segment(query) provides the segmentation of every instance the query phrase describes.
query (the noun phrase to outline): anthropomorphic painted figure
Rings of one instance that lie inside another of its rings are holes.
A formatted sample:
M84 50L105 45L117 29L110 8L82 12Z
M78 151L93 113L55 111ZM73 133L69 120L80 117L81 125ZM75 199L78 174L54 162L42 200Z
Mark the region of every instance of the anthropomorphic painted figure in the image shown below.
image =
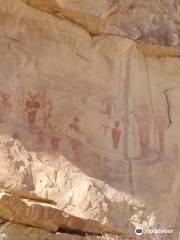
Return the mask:
M149 146L149 137L151 128L152 118L148 105L142 104L135 107L135 111L133 112L135 116L138 128L139 134L139 138L142 154L142 156L146 154Z
M77 161L79 158L80 160L82 147L82 142L78 139L73 138L72 137L71 142L72 149L75 155Z
M105 98L101 101L101 108L100 112L106 115L110 118L112 116L113 112L114 110L114 112L116 111L116 107L114 102L112 101L114 100L109 97Z
M32 95L31 93L27 94L29 95L27 99L25 101L25 111L27 112L27 116L28 124L29 126L33 126L35 123L36 119L37 111L40 109L41 105L40 101L37 95Z
M74 152L75 158L76 160L80 159L81 155L82 148L82 144L81 140L76 137L71 137L70 140L71 138L71 143L72 151ZM69 124L69 127L74 134L81 134L81 132L79 124L79 119L78 117L74 117L73 120L73 122Z
M164 141L165 125L165 118L164 120L163 116L157 115L159 116L155 116L154 120L155 124L159 139L160 153L163 154L164 152Z
M47 103L47 106L44 112L43 113L43 127L48 128L52 128L52 126L50 122L51 117L53 108L52 105L52 103L50 99Z
M179 159L179 151L178 144L175 144L173 149L174 157L175 162L177 163Z
M56 136L52 136L51 141L52 152L55 153L59 151L60 144L62 140L58 137Z
M78 117L74 117L73 120L73 121L74 122L70 123L69 128L72 130L76 131L77 133L81 133L79 125L79 118Z
M10 94L6 94L1 91L0 92L0 123L3 122L4 122L5 118L10 112L12 108L12 104L10 100L11 99L11 95Z
M113 145L114 149L118 150L119 146L120 139L121 135L121 130L119 128L120 122L119 121L115 121L115 124L113 128L112 129L112 137Z
M38 143L40 146L44 146L45 142L45 135L43 131L44 130L39 130L38 135Z

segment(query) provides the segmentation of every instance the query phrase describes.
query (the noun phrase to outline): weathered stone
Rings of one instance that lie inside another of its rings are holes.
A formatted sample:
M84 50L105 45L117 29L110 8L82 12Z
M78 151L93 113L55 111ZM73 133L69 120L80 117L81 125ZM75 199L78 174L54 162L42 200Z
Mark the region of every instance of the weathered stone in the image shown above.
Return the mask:
M0 239L3 240L127 240L127 238L118 236L119 235L100 235L102 236L96 235L83 235L63 233L57 232L59 233L51 233L47 231L40 228L37 228L23 225L15 223L9 222L7 222L7 223L0 226Z
M85 238L74 234L74 236L73 236L69 234L65 234L61 233L62 234L51 233L45 230L38 228L30 227L10 222L5 224L0 228L0 239L3 240L66 240L64 239L69 240L84 240Z
M11 195L7 193L1 192L0 195L0 215L3 219L26 225L37 227L41 227L43 229L50 230L48 231L56 232L60 229L83 233L85 234L87 233L100 234L104 232L119 233L116 229L114 229L109 226L103 225L93 220L88 220L79 218L71 215L59 210L59 209L52 205L47 203L43 203L31 200L25 199L21 199L15 196Z
M10 194L27 200L20 200L23 208L25 203L41 206L45 210L50 205L52 209L58 209L72 215L97 222L101 225L107 226L109 232L130 232L134 235L134 228L139 225L146 229L152 228L158 222L162 228L169 228L178 229L180 204L179 197L180 186L179 181L179 96L180 80L179 41L166 41L164 33L155 39L153 34L149 35L155 24L157 28L169 27L164 20L161 26L156 18L160 19L156 3L142 1L142 5L137 4L131 5L134 1L126 1L127 5L123 5L129 14L123 19L126 32L119 36L119 26L117 31L104 30L112 27L122 14L110 14L107 23L111 18L111 24L102 26L99 33L117 33L117 36L110 35L92 36L85 29L64 19L60 19L30 7L18 0L0 0L0 140L0 187ZM88 19L84 20L84 15L99 19L106 15L106 2L99 0L92 10L91 1L81 1L77 3L58 1L54 2L53 8L62 8L62 15L74 21L74 12L83 19L85 27ZM152 17L153 25L147 33L147 41L162 44L155 45L133 41L128 38L139 39L142 34L141 28L145 31L145 26L137 12L147 10L148 19ZM57 230L57 225L52 229L51 222L44 225L41 219L37 225L50 230ZM91 225L86 225L84 232L96 231L91 229ZM136 32L139 22L143 23ZM85 11L79 15L78 10ZM48 9L50 1L46 1L47 5ZM135 22L135 15L139 17ZM172 48L164 47L166 44ZM37 216L32 213L32 218ZM26 223L32 225L31 221Z
M86 28L91 34L111 34L123 36L135 40L140 39L146 42L165 46L169 46L180 49L180 38L179 34L180 26L180 2L173 0L162 0L164 1L156 0L99 0L84 1L68 0L50 0L46 1L42 0L21 0L36 8L52 14L60 18L64 17Z

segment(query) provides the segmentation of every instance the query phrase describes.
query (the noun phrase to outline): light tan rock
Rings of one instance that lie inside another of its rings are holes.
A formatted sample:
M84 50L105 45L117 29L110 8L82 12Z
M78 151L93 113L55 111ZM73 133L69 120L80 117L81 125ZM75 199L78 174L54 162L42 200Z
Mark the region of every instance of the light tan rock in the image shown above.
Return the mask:
M72 0L50 0L46 1L42 0L21 0L26 3L27 3L33 7L52 14L60 18L64 17L84 27L93 34L114 34L130 38L135 40L140 39L146 42L165 46L169 46L180 49L180 44L179 31L180 27L179 23L180 17L180 3L175 0L170 1L166 0L162 1L158 0L102 0L86 0L82 1Z
M0 216L5 220L26 225L37 227L48 230L52 232L56 232L61 229L65 231L71 231L78 232L86 234L87 233L100 234L104 232L108 232L112 233L121 234L117 230L112 228L109 226L103 225L93 220L87 220L76 217L59 210L59 209L52 205L47 203L43 203L31 200L25 199L21 199L15 196L11 195L7 193L1 192L0 195Z
M60 234L51 233L45 230L38 228L30 227L14 223L9 222L0 227L0 239L5 240L48 240L65 240L63 239L69 240L73 239L82 240L86 238L73 234L75 235L73 236L69 234Z
M43 230L39 228L30 227L22 225L15 223L8 222L0 227L0 239L3 240L136 240L136 238L125 234L119 235L121 236L115 235L105 234L100 236L98 235L91 235L81 236L76 234L60 233L51 233L47 231ZM152 235L146 235L142 237L141 236L141 240L154 240L154 236ZM168 236L164 236L162 240L169 240Z
M44 207L51 203L56 208L75 216L96 221L107 226L111 226L111 230L134 233L134 228L139 225L146 229L154 227L157 221L163 228L177 228L179 221L179 122L179 99L178 95L180 86L179 55L178 50L162 47L167 44L178 49L178 43L171 43L156 41L163 45L155 48L150 45L139 48L139 43L124 37L107 35L93 37L84 29L64 19L55 18L49 14L36 10L17 0L0 0L0 104L0 187L11 194L36 201L44 202ZM150 2L143 2L142 6L127 8L134 11L133 22L136 14L141 8L143 13ZM78 5L65 2L57 1L64 4L63 8L74 10ZM132 31L131 23L123 36L132 33L134 39L138 38L136 31ZM86 5L90 12L95 12L98 17L103 15L106 10L99 7L99 13ZM154 1L152 11L158 7ZM116 20L112 14L112 27ZM96 6L102 6L102 1L98 1ZM87 15L87 11L82 8L83 13ZM83 6L81 0L78 6ZM92 228L86 227L87 232ZM52 226L48 223L46 227Z
M0 239L3 240L106 240L127 240L127 238L121 237L117 235L100 235L102 236L96 235L81 235L69 233L52 233L42 229L23 225L15 223L10 222L6 222L8 223L1 225L0 230Z

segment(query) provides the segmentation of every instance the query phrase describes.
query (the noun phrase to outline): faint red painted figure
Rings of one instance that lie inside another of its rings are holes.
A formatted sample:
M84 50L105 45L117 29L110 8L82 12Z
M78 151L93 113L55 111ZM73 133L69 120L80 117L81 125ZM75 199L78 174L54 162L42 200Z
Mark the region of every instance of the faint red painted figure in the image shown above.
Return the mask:
M112 129L112 137L113 145L114 149L118 150L119 146L120 139L121 135L121 130L119 129L119 125L120 125L119 121L115 121L115 125Z
M53 154L54 153L58 152L59 150L61 139L59 137L55 136L54 135L51 139L51 145Z
M173 149L174 155L174 160L177 162L179 159L179 151L178 144L175 144Z
M158 133L159 141L160 149L160 153L162 153L163 155L164 151L164 138L165 124L165 120L162 116L158 115L159 116L156 116L154 120L155 122L156 129Z
M102 113L106 114L110 116L112 111L112 104L111 100L107 98L107 99L102 100L101 107L102 105Z
M148 106L144 104L140 104L142 105L136 106L134 114L136 119L139 132L139 138L142 154L142 155L146 154L149 146L149 138L151 126L152 121L152 117Z
M6 94L0 91L0 122L3 122L5 117L5 116L9 114L12 108L12 105L10 101L11 97L9 94Z
M50 120L53 108L52 105L51 100L49 100L48 103L48 107L47 111L44 112L43 119L43 127L48 128L52 128L52 126L50 122Z
M35 95L29 94L29 98L25 101L25 109L27 112L28 123L30 127L31 126L34 125L34 124L36 120L36 118L37 112L41 105L37 95Z
M70 123L69 127L71 130L75 130L77 133L81 133L79 125L79 118L78 117L74 117L73 120L73 121L74 122Z
M109 117L111 117L113 110L116 111L116 109L115 104L114 104L112 99L108 98L106 98L102 100L101 103L101 108L100 112L108 116Z
M75 159L78 160L81 158L82 144L82 142L78 139L73 138L72 137L71 142L72 149L75 155Z
M81 155L82 148L82 144L81 140L78 139L73 137L72 139L71 137L71 146L73 151L75 155L76 160L80 159ZM78 117L74 117L73 120L73 122L69 124L69 128L73 131L77 132L75 133L78 134L76 133L80 134L81 132L79 124L79 119Z
M45 136L43 131L41 129L38 133L38 141L39 145L43 146L45 143Z

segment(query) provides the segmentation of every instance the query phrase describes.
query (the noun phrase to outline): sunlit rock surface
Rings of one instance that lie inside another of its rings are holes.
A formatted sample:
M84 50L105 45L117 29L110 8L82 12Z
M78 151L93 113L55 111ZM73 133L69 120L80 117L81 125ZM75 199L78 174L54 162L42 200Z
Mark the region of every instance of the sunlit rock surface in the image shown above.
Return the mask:
M160 45L169 46L180 49L180 2L177 0L104 0L62 0L21 0L33 7L52 14L57 17L61 18L64 17L86 28L92 35L107 34L111 34L123 36L135 40L143 40L149 43L155 43Z
M146 229L152 228L158 224L163 228L180 229L180 211L179 196L180 192L179 157L180 134L179 127L180 118L179 113L180 80L179 42L161 42L161 38L165 39L164 34L159 38L154 38L153 27L149 26L152 32L146 35L147 39L143 37L144 43L132 39L141 39L138 35L134 37L114 31L97 30L98 36L92 36L92 31L87 26L82 16L85 27L79 26L79 22L74 21L74 12L83 15L95 18L106 19L107 7L107 1L98 1L93 9L89 4L94 1L77 2L49 1L44 2L42 10L42 0L32 6L44 11L37 10L18 0L0 0L0 140L0 186L2 191L20 199L25 199L51 205L62 211L80 218L94 220L100 224L107 226L108 232L117 233L134 233L135 226L141 226ZM115 25L115 13L109 13L108 19L109 23L101 29L110 29ZM54 16L54 10L46 10L50 8L63 8L62 15L69 20ZM145 12L152 11L149 4L135 5L131 10L138 8ZM122 9L128 9L133 2L127 1L125 5L121 0ZM132 34L131 24L126 24L125 30ZM108 6L112 8L121 4L111 2ZM135 11L133 16L142 23L139 19L140 15ZM141 37L148 28L142 25ZM160 13L155 3L151 7ZM177 32L173 31L167 34L172 37ZM163 29L159 24L154 19L156 27ZM4 212L0 207L0 216L4 217ZM51 229L44 226L41 221L40 226L44 229ZM81 230L87 232L91 231L89 227ZM7 211L11 211L11 205L7 205ZM168 24L162 19L163 24L168 28ZM32 212L30 203L27 211ZM158 43L158 45L148 44L148 42ZM24 222L15 220L15 222L24 224ZM175 14L172 6L172 16ZM63 13L66 9L68 16ZM159 15L155 12L155 19ZM28 225L34 225L28 221Z

